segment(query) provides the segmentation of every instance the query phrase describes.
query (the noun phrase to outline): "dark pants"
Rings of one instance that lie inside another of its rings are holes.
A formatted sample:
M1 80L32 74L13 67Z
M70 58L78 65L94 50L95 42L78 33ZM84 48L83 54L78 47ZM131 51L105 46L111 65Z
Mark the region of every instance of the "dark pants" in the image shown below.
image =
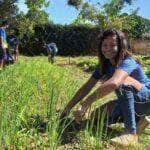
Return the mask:
M107 125L109 125L118 122L123 121L125 126L126 132L131 133L136 133L136 124L139 118L139 117L143 116L150 115L150 83L148 83L139 90L141 91L137 91L134 87L127 85L121 85L116 91L118 98L117 100L114 100L107 103L94 110L92 114L99 115L100 109L101 111L105 110L107 113ZM95 116L96 118L98 117L96 116ZM93 118L93 115L92 116Z
M50 54L49 53L48 58L49 62L51 62L53 64L55 61L55 57L57 53L54 52Z

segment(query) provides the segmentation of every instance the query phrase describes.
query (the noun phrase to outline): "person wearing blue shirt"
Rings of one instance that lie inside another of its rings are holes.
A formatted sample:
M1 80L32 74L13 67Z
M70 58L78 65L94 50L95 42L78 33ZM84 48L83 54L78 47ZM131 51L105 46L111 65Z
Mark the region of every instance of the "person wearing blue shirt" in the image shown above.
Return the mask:
M125 134L115 138L111 139L112 144L117 144L125 146L132 144L138 143L138 135L150 124L150 120L146 116L150 115L150 81L143 71L141 66L139 62L133 58L130 51L128 42L124 33L113 29L108 30L104 31L99 45L98 55L99 63L99 67L95 70L90 78L77 92L74 96L68 103L64 109L62 113L60 118L64 118L77 103L83 100L80 107L74 112L74 115L76 122L81 123L82 119L86 112L93 102L105 96L114 91L115 91L117 98L116 100L112 100L107 102L101 106L96 108L91 114L91 120L95 120L93 121L96 122L102 117L102 114L107 113L104 121L105 127L109 127L110 124L116 123L120 121L123 121L125 128ZM98 81L101 81L101 84L92 94L88 95L88 94Z
M56 43L52 42L51 43L45 44L45 47L47 51L48 57L48 61L51 62L52 65L55 61L55 57L58 51L58 49L56 45Z
M6 31L5 31L8 26L8 22L6 21L2 21L0 28L0 69L2 69L4 67L6 58L7 57L6 50L8 48L7 39L6 41L7 38Z
M16 36L12 33L11 33L8 39L9 47L13 52L14 57L14 61L17 62L18 61L19 53L18 49L19 45L19 41Z

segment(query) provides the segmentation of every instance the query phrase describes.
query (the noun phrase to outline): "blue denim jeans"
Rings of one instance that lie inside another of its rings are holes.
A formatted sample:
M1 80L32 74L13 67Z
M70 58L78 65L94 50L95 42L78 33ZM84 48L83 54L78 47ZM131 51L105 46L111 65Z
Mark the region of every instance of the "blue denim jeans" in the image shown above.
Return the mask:
M114 101L114 105L115 105L112 113L110 117L109 118L109 124L118 122L117 121L117 118L119 121L119 117L124 120L123 121L125 126L126 132L131 133L136 133L136 121L140 118L138 117L143 116L150 115L150 83L148 83L141 88L140 91L138 91L133 87L129 85L124 85L124 84L119 87L120 88L116 90L116 93L118 97L118 99Z

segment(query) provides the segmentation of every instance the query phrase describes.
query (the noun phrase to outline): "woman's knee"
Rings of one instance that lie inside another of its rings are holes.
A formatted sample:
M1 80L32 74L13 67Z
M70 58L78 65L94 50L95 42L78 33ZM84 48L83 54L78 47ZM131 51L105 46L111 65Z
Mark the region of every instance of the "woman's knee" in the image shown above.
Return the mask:
M122 84L119 86L119 90L126 91L133 91L134 87L131 85L126 84Z
M134 92L135 90L135 88L131 85L123 84L122 83L116 91L117 94L122 95L123 95L129 92Z

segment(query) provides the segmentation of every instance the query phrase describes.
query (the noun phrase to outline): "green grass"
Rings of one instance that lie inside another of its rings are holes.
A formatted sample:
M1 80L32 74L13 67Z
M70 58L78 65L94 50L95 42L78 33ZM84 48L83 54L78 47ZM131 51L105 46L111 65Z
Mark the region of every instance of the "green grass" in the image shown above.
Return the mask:
M109 139L112 135L116 135L117 131L112 132L109 136L102 134L103 121L100 120L94 134L93 133L91 125L86 125L85 129L78 132L74 129L75 127L72 121L72 113L70 116L71 119L67 122L68 125L72 124L70 131L66 130L67 126L63 124L60 126L59 120L59 116L64 106L72 97L77 90L89 77L97 62L95 57L81 57L73 58L61 57L57 57L57 63L54 65L49 64L46 57L21 57L20 61L13 65L8 66L0 72L0 141L0 149L47 149L45 148L58 149L76 148L85 149L103 149L111 146L109 143ZM141 143L140 148L143 149L150 147L149 139L150 130L147 129L141 137ZM111 99L115 97L113 93L93 104L92 109L96 106L102 103L107 99ZM119 133L123 131L122 127L120 130L117 126L116 130L119 129ZM61 134L64 129L66 133ZM46 129L42 126L46 124ZM88 73L84 71L88 69Z
M49 120L47 130L49 134L48 142L45 144L49 144L50 147L55 147L56 142L58 137L57 129L58 123L58 118L55 112L60 109L73 95L79 86L79 82L71 78L69 70L61 67L51 65L46 61L42 59L41 60L36 58L30 59L22 59L19 63L9 66L3 70L0 74L0 119L1 117L0 126L0 142L3 147L8 147L13 146L19 148L26 145L26 143L33 141L33 144L36 148L39 145L37 141L39 141L40 145L44 147L44 143L41 144L42 140L38 134L37 130L38 128L38 123L45 119ZM38 118L31 116L39 116Z

